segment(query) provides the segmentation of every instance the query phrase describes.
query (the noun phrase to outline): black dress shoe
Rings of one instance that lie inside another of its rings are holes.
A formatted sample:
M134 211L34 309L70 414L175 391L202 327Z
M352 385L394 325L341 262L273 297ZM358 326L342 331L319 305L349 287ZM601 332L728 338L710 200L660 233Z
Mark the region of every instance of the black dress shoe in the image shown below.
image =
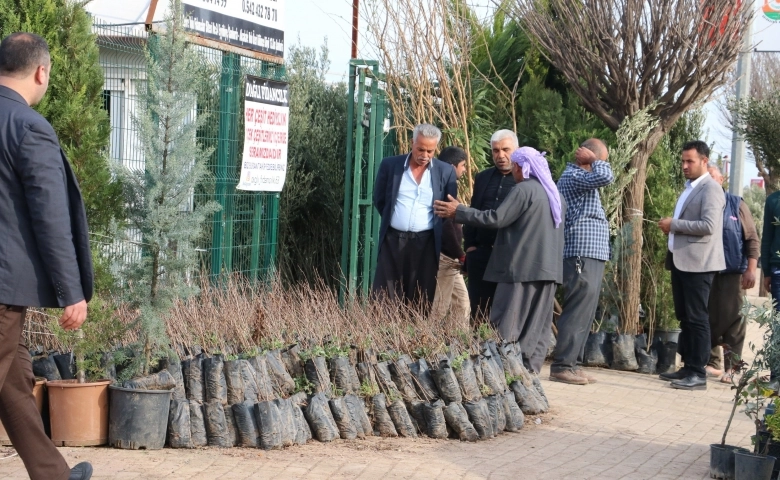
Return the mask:
M88 480L92 477L93 469L89 462L83 462L78 464L70 470L69 480Z
M676 372L667 373L663 373L659 374L659 378L663 380L668 381L680 380L686 378L689 374L682 369Z
M680 380L675 380L671 382L671 387L676 389L693 390L706 390L707 381L705 377L701 377L695 374L691 374Z

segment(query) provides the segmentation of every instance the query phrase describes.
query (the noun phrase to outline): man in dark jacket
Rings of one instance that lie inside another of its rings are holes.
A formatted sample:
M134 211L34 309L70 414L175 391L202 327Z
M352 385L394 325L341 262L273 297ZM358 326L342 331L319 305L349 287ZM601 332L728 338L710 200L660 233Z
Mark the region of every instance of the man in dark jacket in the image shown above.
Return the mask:
M476 174L470 207L479 210L493 210L499 207L515 184L510 156L518 147L518 140L516 134L510 130L498 130L491 136L491 154L495 166ZM466 225L463 230L464 236L464 248L466 252L466 268L468 276L468 288L472 319L477 320L483 317L489 317L490 306L496 289L496 283L483 279L492 252L497 233L495 229Z
M741 357L746 333L746 323L740 315L744 295L741 289L750 289L755 285L757 264L760 250L760 244L754 221L748 207L740 197L724 191L726 199L723 228L723 236L726 270L715 274L710 292L708 309L709 313L712 344L712 349L706 371L709 376L720 377L723 383L731 383L734 360ZM723 176L717 166L710 166L708 170L713 179L719 184L723 184ZM719 346L723 346L723 364L720 358Z
M524 363L530 371L538 374L541 369L551 337L554 297L557 284L561 284L563 277L564 222L566 205L552 179L546 159L533 148L523 147L512 153L512 172L517 184L498 208L490 211L481 211L461 205L454 198L447 202L437 201L435 205L436 214L446 218L454 217L455 221L467 225L498 229L494 250L485 273L485 278L498 284L489 320L504 341L519 342Z
M46 435L32 392L34 381L30 355L21 340L27 307L65 308L59 322L65 330L77 330L87 317L87 304L92 294L92 270L85 210L75 177L61 149L56 135L50 124L29 106L39 103L48 87L51 64L47 43L40 37L26 32L8 35L0 44L0 239L0 390L0 419L32 480L89 479L92 472L91 464L84 462L71 469Z
M434 297L442 239L442 219L433 215L433 201L457 195L455 173L453 167L433 157L442 133L433 125L421 124L414 128L412 150L409 154L385 158L381 162L374 187L373 202L381 217L377 266L372 290L374 294L385 295L392 299L399 298L411 304L419 305L424 309L428 309Z
M461 272L465 256L462 246L463 234L461 225L455 222L450 217L443 220L442 249L439 260L439 270L437 276L437 285L432 310L432 318L437 319L444 319L449 312L456 324L466 332L469 328L468 319L470 308L467 288ZM458 180L465 174L468 155L464 150L456 146L448 146L439 153L439 160L452 165Z

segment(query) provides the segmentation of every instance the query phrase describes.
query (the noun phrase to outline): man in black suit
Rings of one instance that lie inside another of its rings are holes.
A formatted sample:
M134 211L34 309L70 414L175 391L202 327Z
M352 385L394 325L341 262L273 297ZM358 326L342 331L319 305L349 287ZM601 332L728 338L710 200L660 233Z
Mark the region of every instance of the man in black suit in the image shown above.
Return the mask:
M516 134L510 130L498 130L491 137L492 156L495 166L482 171L475 176L471 207L478 210L493 210L499 207L515 184L515 180L512 175L512 164L509 156L518 148L518 140ZM468 276L468 289L472 319L488 318L490 306L498 284L483 279L493 248L497 233L496 229L464 225L464 248L466 252L466 268Z
M408 303L418 305L427 310L434 298L442 238L442 219L433 214L433 201L457 196L456 176L453 167L433 157L442 134L434 125L422 124L415 127L413 134L412 151L408 154L385 158L381 161L374 188L373 202L381 217L377 266L372 291L376 294L386 294L390 299L400 298Z
M93 468L86 461L71 469L46 434L32 394L34 380L30 355L21 340L27 307L65 308L59 322L65 330L77 330L87 317L87 304L92 294L93 273L84 205L75 177L61 149L56 135L50 124L29 106L39 103L48 88L51 63L47 44L43 38L29 33L14 33L0 42L0 240L0 362L0 419L32 480L55 479L89 479Z

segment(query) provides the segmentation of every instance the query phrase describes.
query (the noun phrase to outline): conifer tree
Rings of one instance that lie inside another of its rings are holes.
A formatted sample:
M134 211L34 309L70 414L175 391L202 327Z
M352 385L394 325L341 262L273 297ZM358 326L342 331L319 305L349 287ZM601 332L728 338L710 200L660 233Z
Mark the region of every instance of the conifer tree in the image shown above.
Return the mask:
M99 63L99 51L89 15L82 6L86 3L64 0L0 0L0 37L18 31L26 31L40 35L48 41L52 60L52 69L48 93L36 108L52 125L59 138L61 145L73 168L82 190L91 232L106 233L114 220L121 220L123 215L123 200L121 186L112 178L107 154L111 128L107 113L103 108L104 75Z
M163 319L175 300L196 293L196 286L187 278L197 267L196 243L201 237L204 223L219 207L213 202L198 205L194 211L192 199L194 189L208 176L207 161L212 151L202 147L196 139L196 132L206 119L203 115L195 118L197 75L202 70L200 57L186 42L182 32L182 14L180 1L172 0L164 33L151 35L147 55L147 90L140 95L139 115L133 118L134 128L139 133L146 167L142 172L120 167L120 177L125 188L128 207L128 221L140 234L143 252L141 261L127 267L125 273L128 299L138 310L138 340L134 346L134 362L129 371L146 375L154 361L166 353L169 344Z

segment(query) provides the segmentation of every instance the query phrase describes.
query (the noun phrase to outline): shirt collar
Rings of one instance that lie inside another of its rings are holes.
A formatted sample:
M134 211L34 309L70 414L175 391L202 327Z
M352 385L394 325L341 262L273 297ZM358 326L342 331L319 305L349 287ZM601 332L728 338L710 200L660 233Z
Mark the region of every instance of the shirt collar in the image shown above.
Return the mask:
M407 170L409 166L409 162L411 157L411 153L409 153L406 158L404 165L404 169ZM429 170L433 169L432 168L433 162L434 164L433 159L432 159L426 168Z
M696 179L694 180L688 180L686 183L686 188L689 187L692 189L697 187L706 177L710 177L710 176L709 172L705 172L705 173Z

